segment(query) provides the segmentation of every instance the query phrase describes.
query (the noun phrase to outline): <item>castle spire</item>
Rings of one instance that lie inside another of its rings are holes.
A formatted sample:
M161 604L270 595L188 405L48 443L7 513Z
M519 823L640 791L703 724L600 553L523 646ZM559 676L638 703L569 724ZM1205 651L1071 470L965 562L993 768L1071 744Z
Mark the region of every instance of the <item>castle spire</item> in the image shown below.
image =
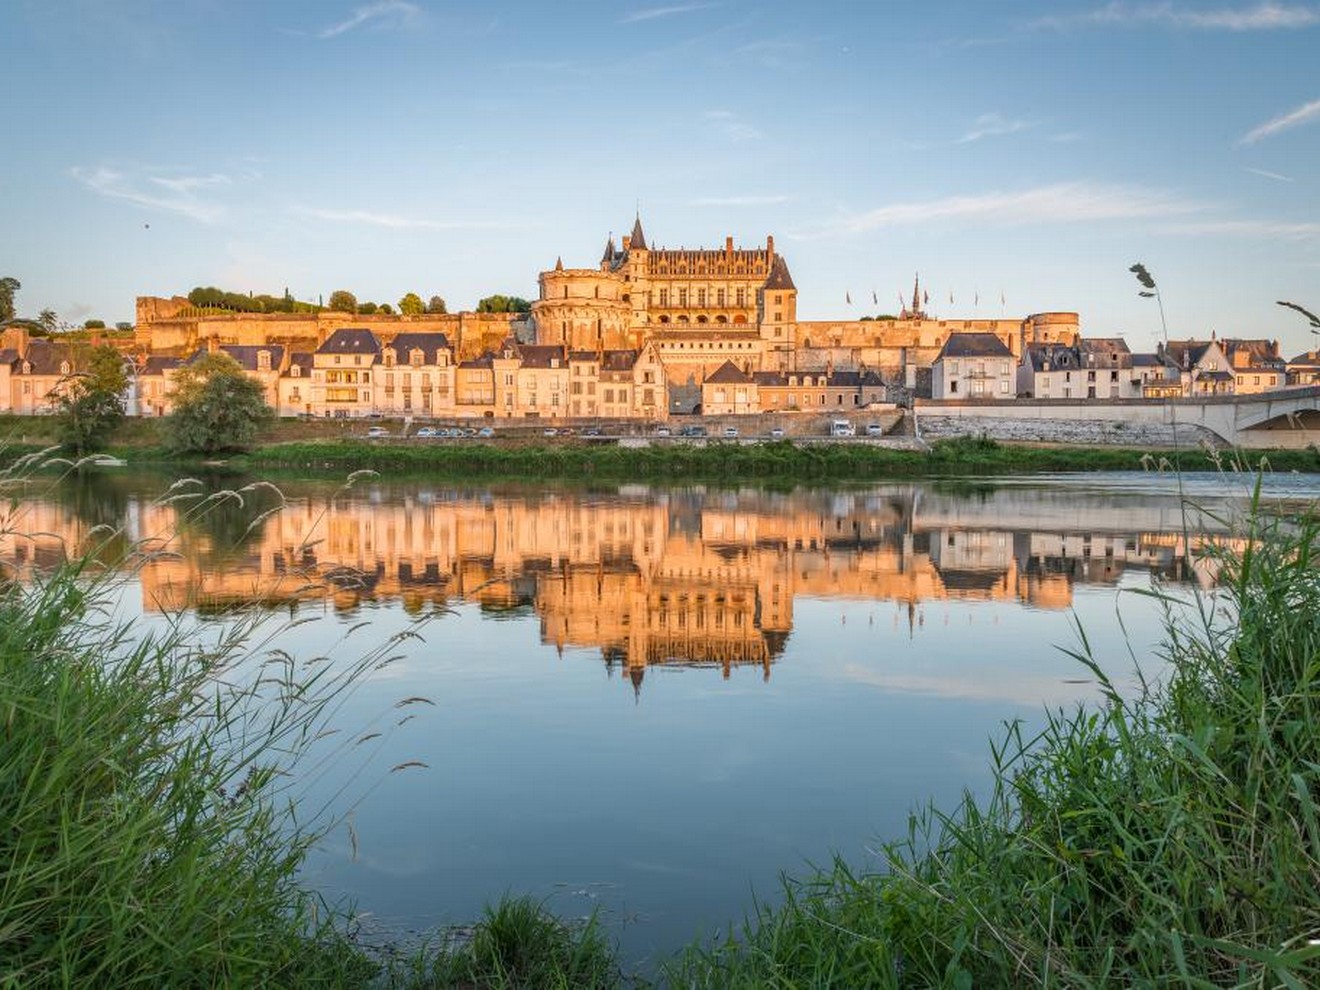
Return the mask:
M640 218L640 214L638 210L628 245L629 250L646 250L647 246Z
M613 236L611 232L608 238L602 259L602 263L612 263L617 252Z
M564 268L562 260L562 256L558 256L556 262L554 270L558 272L563 272Z
M911 309L914 318L919 318L923 315L922 310L922 305L919 282L919 272L914 277L914 285Z

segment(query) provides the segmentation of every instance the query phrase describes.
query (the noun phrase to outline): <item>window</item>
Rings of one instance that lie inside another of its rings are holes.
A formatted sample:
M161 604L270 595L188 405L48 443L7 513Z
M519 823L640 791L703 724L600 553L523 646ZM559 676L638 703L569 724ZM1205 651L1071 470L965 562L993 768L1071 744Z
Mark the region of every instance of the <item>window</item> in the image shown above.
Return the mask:
M959 371L959 364L957 360L948 360L948 372L951 374L957 374Z
M746 303L745 290L744 286L736 289L736 306L740 308L745 308Z
M957 380L953 380L949 382L949 393L954 394L958 392L958 384L959 384Z
M666 287L659 290L659 303L660 307L667 307L669 304L669 291Z
M680 308L686 308L688 304L688 290L685 288L679 288L679 302L678 304Z
M718 308L724 308L726 303L726 290L722 288L716 290L716 303Z
M1006 380L1001 380L1000 385L1000 392L1003 394L1007 394L1009 391L1009 382Z
M707 292L705 288L699 288L697 291L697 303L698 307L704 308L706 305Z

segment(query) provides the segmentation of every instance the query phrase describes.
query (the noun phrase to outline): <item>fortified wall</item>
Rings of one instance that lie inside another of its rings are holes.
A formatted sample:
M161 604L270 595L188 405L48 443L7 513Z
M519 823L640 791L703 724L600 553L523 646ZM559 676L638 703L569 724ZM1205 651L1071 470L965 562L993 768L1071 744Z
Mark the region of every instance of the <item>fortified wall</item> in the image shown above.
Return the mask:
M469 360L488 350L496 350L510 335L525 341L530 330L523 314L462 312L456 314L407 316L385 314L359 315L326 310L315 313L216 313L197 309L184 297L137 297L136 343L139 349L159 354L188 354L208 344L264 346L281 344L300 351L313 351L337 329L350 327L370 329L385 341L402 332L437 332L446 334L459 360Z
M913 319L846 321L801 321L795 325L795 370L816 370L828 367L867 367L893 378L900 378L908 368L927 368L931 366L950 335L956 333L993 333L1019 359L1028 345L1047 343L1073 344L1080 333L1079 315L1074 312L1047 312L1028 316L1024 319Z

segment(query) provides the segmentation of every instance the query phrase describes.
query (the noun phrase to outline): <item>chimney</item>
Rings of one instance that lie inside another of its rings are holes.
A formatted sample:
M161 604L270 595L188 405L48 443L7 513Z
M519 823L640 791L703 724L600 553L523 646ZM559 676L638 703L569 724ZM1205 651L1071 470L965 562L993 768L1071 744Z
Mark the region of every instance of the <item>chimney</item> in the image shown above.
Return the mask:
M725 247L726 257L731 260L733 255L734 245L733 237L730 235L726 237L726 243Z
M767 235L767 252L770 258L773 260L774 254L774 239L772 235Z

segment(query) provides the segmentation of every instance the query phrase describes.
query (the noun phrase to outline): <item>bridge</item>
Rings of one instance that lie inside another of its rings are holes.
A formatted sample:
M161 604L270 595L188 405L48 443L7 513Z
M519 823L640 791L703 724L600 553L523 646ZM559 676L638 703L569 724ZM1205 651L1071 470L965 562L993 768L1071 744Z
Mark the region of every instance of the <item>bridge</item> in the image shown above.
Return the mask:
M1216 439L1226 445L1254 449L1303 448L1320 442L1320 386L1304 386L1251 394L1192 397L1176 399L1123 399L915 400L914 416L918 433L923 433L923 423L955 424L955 432L981 433L993 436L1010 433L1013 439L1028 439L1028 433L1037 432L1039 441L1083 440L1080 430L1109 427L1107 440L1123 443L1122 430L1128 427L1146 428L1146 435L1166 437L1170 443L1196 442L1202 439Z

